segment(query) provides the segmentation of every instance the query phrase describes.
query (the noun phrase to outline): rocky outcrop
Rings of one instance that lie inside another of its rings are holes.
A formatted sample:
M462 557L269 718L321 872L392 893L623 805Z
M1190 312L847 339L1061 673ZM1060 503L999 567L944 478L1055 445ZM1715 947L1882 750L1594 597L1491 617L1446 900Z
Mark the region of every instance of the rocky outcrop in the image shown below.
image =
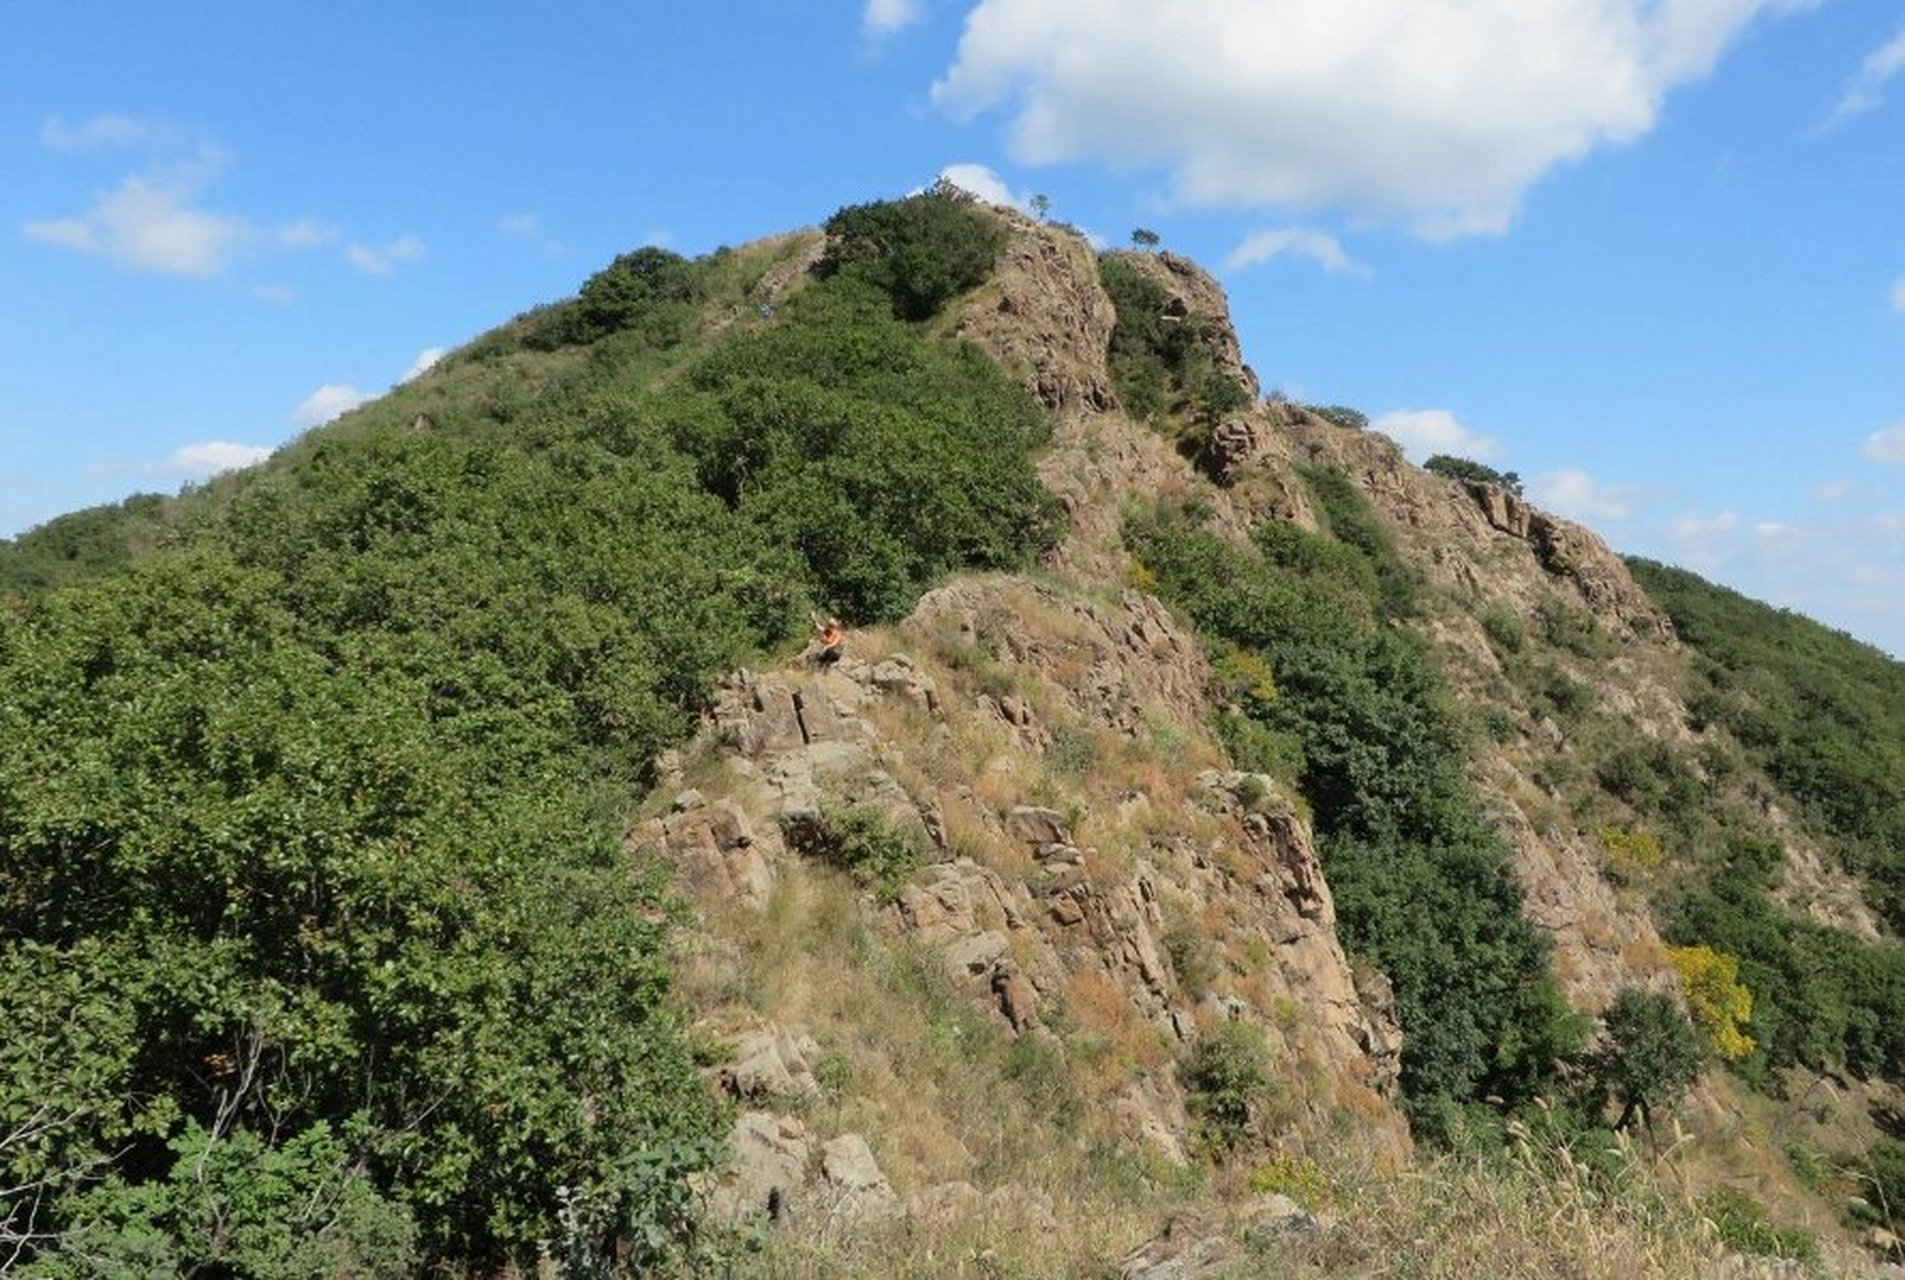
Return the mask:
M1170 252L1146 252L1119 250L1115 255L1159 287L1166 297L1165 317L1195 326L1204 337L1216 372L1234 378L1248 390L1253 401L1261 395L1261 388L1255 373L1243 360L1240 344L1231 320L1227 296L1215 279L1194 261Z
M958 659L960 668L852 639L837 665L736 673L721 689L700 741L683 753L714 774L631 831L630 845L667 857L695 900L765 909L783 876L810 874L787 837L834 807L874 808L895 828L912 831L925 863L874 916L887 935L930 950L959 990L1013 1035L1048 1035L1055 1009L1176 1055L1214 1018L1257 1022L1294 1081L1290 1141L1346 1107L1367 1117L1379 1141L1401 1147L1405 1130L1388 1100L1399 1069L1400 1038L1380 988L1361 990L1335 936L1334 906L1306 824L1270 780L1163 759L1152 765L1162 790L1079 775L1062 807L1027 799L983 801L970 779L1043 774L1046 754L1103 739L1101 750L1153 760L1156 735L1203 743L1207 666L1197 645L1155 600L1134 591L1092 601L1023 577L962 580L925 596L899 636ZM727 1033L733 1053L720 1078L745 1101L812 1095L812 1044L770 1022ZM1177 1156L1188 1121L1174 1072L1120 1083L1103 1107L1115 1130ZM975 753L946 785L913 762L952 749ZM764 1121L742 1136L784 1163L798 1134L769 1143ZM947 807L959 807L964 837L956 846L948 831Z
M963 302L954 332L989 352L1049 408L1062 412L1107 411L1116 405L1104 357L1117 314L1098 283L1096 265L1090 247L1077 236L1041 226L1009 210L994 210L1012 232L989 281Z

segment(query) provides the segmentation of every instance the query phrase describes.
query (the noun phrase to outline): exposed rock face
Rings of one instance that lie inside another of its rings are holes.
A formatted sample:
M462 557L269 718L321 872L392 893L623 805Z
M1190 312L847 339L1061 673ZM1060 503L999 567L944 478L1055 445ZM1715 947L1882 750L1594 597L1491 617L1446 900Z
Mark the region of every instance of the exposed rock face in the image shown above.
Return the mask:
M1116 318L1115 309L1098 284L1096 266L1089 246L1080 238L1044 228L1008 210L995 211L1014 231L989 281L962 305L955 333L982 346L1050 408L1061 412L1109 410L1117 404L1105 365L1105 353Z
M930 858L879 917L888 931L936 950L948 975L1015 1034L1043 1034L1052 1009L1082 1010L1162 1046L1185 1046L1211 1018L1238 1017L1259 1023L1305 1099L1309 1124L1349 1106L1399 1146L1404 1129L1387 1099L1398 1073L1400 1038L1379 993L1366 1000L1335 937L1334 907L1306 825L1266 779L1180 765L1171 795L1105 788L1081 777L1066 810L1026 801L988 805L960 784L943 792L908 759L977 741L976 775L1035 771L1056 736L1079 743L1092 733L1137 742L1161 731L1202 742L1206 667L1197 645L1152 598L1128 591L1111 604L1084 600L1030 579L996 578L958 582L924 598L902 633L921 642L988 654L982 687L950 684L904 653L846 657L833 667L736 674L720 693L699 753L726 752L728 782L679 797L679 810L638 825L630 843L661 851L681 868L683 885L700 899L766 904L777 878L804 871L780 833L834 805L871 806L916 835ZM740 1033L723 1079L739 1097L798 1094L811 1086L810 1050L772 1026ZM1164 1070L1105 1101L1122 1132L1178 1154L1187 1119L1175 1074ZM947 836L945 808L958 804L968 837L955 849ZM1116 855L1097 843L1107 833L1121 837Z

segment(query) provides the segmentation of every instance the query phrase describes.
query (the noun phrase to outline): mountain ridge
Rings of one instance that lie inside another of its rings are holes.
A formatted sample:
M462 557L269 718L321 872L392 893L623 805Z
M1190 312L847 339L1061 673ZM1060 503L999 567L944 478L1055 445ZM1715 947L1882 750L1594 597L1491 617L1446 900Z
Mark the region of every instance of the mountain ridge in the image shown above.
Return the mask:
M1602 540L1494 485L1429 475L1343 414L1261 397L1214 279L1173 253L1095 253L1071 231L937 191L691 263L655 249L623 256L566 300L479 338L409 385L179 504L138 503L14 542L0 568L19 595L0 634L7 716L30 750L0 782L21 819L0 828L14 866L52 869L78 830L116 832L100 867L144 893L164 884L121 860L160 839L134 790L49 787L103 717L57 681L219 679L226 650L262 643L255 679L292 653L374 747L354 684L420 716L399 752L423 779L436 741L464 742L444 813L475 778L523 806L538 779L610 824L622 855L557 856L499 808L493 856L526 886L553 865L580 887L647 869L617 916L539 888L541 911L631 963L622 1049L597 1046L537 1095L471 1078L467 1126L431 1165L386 1138L312 1159L362 1210L303 1227L293 1251L363 1275L508 1266L724 1265L774 1274L1214 1274L1266 1266L1349 1275L1400 1255L1425 1274L1678 1274L1872 1267L1850 1232L1884 1247L1885 1205L1839 1222L1845 1190L1880 1164L1902 1051L1882 1024L1898 993L1883 832L1818 826L1839 774L1800 774L1802 738L1769 754L1744 716L1772 694L1730 685ZM1582 1037L1641 993L1750 1045L1688 1095L1688 1150L1607 1129L1616 1036ZM159 789L218 829L339 728L295 751L237 680L230 703L181 687ZM168 1200L133 1209L56 1161L26 1166L64 1196L62 1230L128 1249L132 1222L186 1249L206 1188L175 1171ZM488 947L458 825L392 817L390 852L430 847L444 896L421 918L395 885L357 903ZM203 1080L204 1042L174 1031L191 1151L236 1153L276 1097ZM25 891L9 899L8 963L90 984L72 946ZM254 993L194 1015L283 1064L316 1044ZM588 971L554 936L536 943L536 986L459 1044L563 1006L550 975ZM855 622L837 665L792 656L802 608L825 604ZM268 827L208 891L270 917L249 861L298 839ZM728 1112L693 1107L676 1066L644 1083L610 1058L693 1058ZM304 964L358 944L317 907L283 935ZM658 1165L605 1179L621 1141L595 1119L612 1095ZM667 875L690 908L660 942L618 938L619 922L670 917L649 876ZM490 1191L465 1182L457 1151L502 1149L533 1132ZM273 1246L210 1238L197 1256L263 1274ZM297 990L293 976L237 965L233 990ZM198 740L237 807L204 809ZM1732 1016L1702 993L1742 979L1761 1001ZM545 1070L529 1048L484 1060L499 1078ZM417 1194L421 1169L457 1190L449 1216ZM393 925L391 957L427 967L428 947ZM1815 781L1811 801L1780 805L1779 770ZM130 1038L121 1072L175 1070ZM1820 1011L1821 955L1851 972ZM607 1015L576 1008L551 1057ZM1464 1229L1464 1200L1506 1217L1489 1233ZM215 628L186 615L200 598L230 606ZM994 245L981 270L943 242ZM1407 1169L1433 1170L1453 1198L1419 1189ZM268 1144L231 1167L236 1177L281 1154ZM673 1254L701 1220L700 1263ZM494 938L540 937L519 913ZM735 1163L704 1170L720 1133ZM32 1274L68 1274L50 1246Z

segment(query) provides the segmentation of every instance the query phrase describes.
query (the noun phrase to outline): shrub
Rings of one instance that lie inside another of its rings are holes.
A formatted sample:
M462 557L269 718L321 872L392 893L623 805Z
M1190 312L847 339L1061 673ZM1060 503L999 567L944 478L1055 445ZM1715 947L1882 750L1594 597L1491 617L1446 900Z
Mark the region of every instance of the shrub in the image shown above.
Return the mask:
M1602 827L1598 833L1606 869L1616 883L1629 884L1659 869L1665 859L1658 837L1649 832L1628 830L1612 827Z
M788 821L787 840L796 851L845 871L886 904L896 900L912 873L922 864L923 852L919 838L876 809L860 806L825 809L818 817Z
M1367 415L1360 411L1349 407L1338 405L1308 405L1307 409L1342 429L1361 431L1367 429L1369 422Z
M1700 1198L1697 1209L1714 1227L1722 1243L1736 1252L1816 1264L1821 1258L1817 1235L1803 1228L1778 1226L1769 1219L1763 1206L1746 1193L1735 1188L1724 1187Z
M1605 1043L1591 1058L1592 1075L1604 1098L1622 1107L1616 1128L1625 1128L1637 1114L1650 1126L1654 1107L1674 1103L1697 1076L1702 1058L1696 1032L1669 996L1633 987L1622 989L1604 1015Z
M1196 1142L1208 1154L1219 1159L1252 1137L1254 1125L1270 1092L1270 1053L1261 1033L1247 1023L1232 1020L1198 1037L1180 1068L1180 1076L1188 1095L1187 1104L1194 1121Z
M1456 456L1438 454L1430 457L1424 464L1424 469L1430 473L1466 482L1492 484L1518 496L1522 493L1522 481L1516 472L1502 472L1479 462Z
M998 219L957 187L942 181L925 193L899 200L879 201L842 208L826 221L827 246L818 268L823 275L845 272L864 278L888 297L895 315L906 321L930 320L949 300L988 278L1007 236Z
M649 245L618 257L607 267L594 275L582 286L568 337L570 341L591 342L619 331L647 325L657 346L669 345L678 338L689 317L687 305L700 297L702 268L676 253Z
M1241 698L1248 707L1219 716L1217 729L1240 767L1287 777L1292 766L1312 811L1346 946L1390 975L1405 1035L1403 1086L1413 1118L1428 1125L1458 1103L1491 1095L1522 1102L1544 1089L1578 1032L1547 973L1544 940L1523 918L1506 851L1468 795L1456 726L1420 639L1386 624L1385 587L1369 557L1389 554L1381 526L1326 480L1351 544L1276 525L1259 530L1262 554L1245 554L1200 526L1191 512L1166 510L1135 516L1127 523L1126 540L1158 580L1160 593L1193 617L1233 679L1245 669L1234 655L1252 652L1270 666L1276 698Z
M1754 1049L1754 1040L1741 1029L1752 1019L1753 1001L1751 992L1738 980L1738 959L1704 946L1669 948L1668 956L1680 978L1690 1009L1708 1047L1723 1060L1731 1062L1744 1057Z
M1485 612L1481 620L1484 632L1491 641L1506 652L1513 653L1519 652L1525 640L1526 629L1522 618L1516 610L1506 605L1495 605Z
M1225 417L1251 404L1251 394L1239 379L1215 366L1215 334L1210 323L1201 317L1172 315L1168 292L1126 255L1107 253L1099 256L1099 278L1114 306L1116 317L1107 355L1114 385L1128 414L1174 433L1180 451L1203 467L1209 464L1207 449L1212 431Z

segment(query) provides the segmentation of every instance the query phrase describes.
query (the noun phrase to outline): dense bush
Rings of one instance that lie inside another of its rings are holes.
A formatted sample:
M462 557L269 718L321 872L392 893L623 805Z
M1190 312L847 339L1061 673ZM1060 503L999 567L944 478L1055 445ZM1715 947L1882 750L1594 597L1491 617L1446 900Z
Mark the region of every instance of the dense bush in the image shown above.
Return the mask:
M1395 985L1405 1037L1403 1080L1409 1106L1425 1132L1433 1133L1456 1106L1490 1096L1521 1102L1543 1088L1580 1033L1547 972L1545 939L1525 921L1505 850L1468 796L1456 730L1420 640L1388 623L1401 567L1380 562L1394 553L1376 519L1353 491L1329 486L1332 528L1349 531L1354 543L1332 541L1280 524L1259 529L1257 553L1243 553L1201 527L1190 513L1166 510L1131 520L1126 539L1167 598L1186 609L1213 643L1259 656L1271 669L1274 698L1242 697L1220 727L1232 744L1256 734L1298 746L1300 787L1313 808L1345 943L1388 973ZM1236 658L1219 655L1224 669L1236 670Z
M1117 313L1108 351L1109 372L1128 414L1173 432L1182 451L1201 465L1207 462L1206 450L1212 430L1227 416L1251 404L1250 391L1235 377L1217 368L1213 354L1214 334L1208 322L1198 317L1172 314L1168 292L1128 255L1109 253L1099 255L1099 277Z
M19 1259L31 1274L407 1274L424 1269L492 1272L550 1245L578 1270L668 1247L686 1219L686 1174L710 1159L717 1124L666 1005L668 912L653 878L620 851L620 821L655 752L692 727L715 674L798 633L811 604L859 617L890 616L950 568L1020 564L1052 538L1054 506L1029 464L1044 425L1032 401L979 356L903 325L865 281L846 273L801 292L760 336L618 329L577 359L516 351L464 363L299 441L266 466L166 505L177 545L149 553L110 530L95 581L28 592L0 617L0 1184L29 1191L0 1210L0 1230L44 1233ZM679 261L634 254L589 285L604 324L619 306L684 305Z
M1698 682L1689 702L1701 718L1730 728L1750 758L1802 805L1808 817L1830 836L1842 861L1865 880L1870 899L1896 932L1905 932L1905 666L1867 645L1790 612L1763 605L1677 569L1634 558L1628 562L1637 579L1672 620L1680 637L1699 654Z
M1450 455L1438 454L1430 457L1423 465L1425 470L1433 474L1463 481L1495 485L1518 496L1522 493L1522 480L1516 472L1502 472L1474 460Z
M1228 1021L1198 1037L1180 1068L1197 1144L1207 1153L1218 1157L1244 1143L1252 1134L1254 1123L1270 1093L1270 1052L1261 1032L1245 1022Z
M1604 1014L1605 1041L1590 1057L1591 1075L1604 1100L1622 1108L1615 1128L1625 1128L1637 1114L1650 1127L1655 1107L1675 1103L1697 1076L1703 1059L1695 1029L1669 996L1632 987L1623 989Z
M701 267L678 254L658 247L648 246L620 256L586 282L580 292L570 337L576 341L593 341L615 332L646 326L659 346L678 339L692 318L691 304L702 294Z
M164 533L166 500L156 494L136 494L116 504L102 505L55 518L10 540L0 540L0 607L9 595L39 591L69 582L119 572L157 545Z
M911 873L919 867L923 859L920 840L878 810L855 806L829 809L819 815L788 823L787 840L796 851L845 871L886 904L896 900Z
M1711 874L1681 892L1669 905L1664 928L1669 940L1687 947L1702 945L1738 957L1738 980L1754 994L1747 1030L1758 1051L1743 1064L1752 1070L1756 1062L1775 1067L1797 1064L1896 1077L1905 1072L1905 952L1895 943L1874 944L1783 911L1770 896L1780 865L1777 845L1736 836Z
M879 201L842 208L826 221L827 247L819 266L823 274L848 273L868 281L888 297L895 315L910 322L931 319L950 299L976 286L989 275L1007 236L996 217L960 189L942 181L926 192L900 200Z
M1358 431L1367 429L1369 420L1366 414L1359 410L1344 405L1307 405L1309 410L1333 424L1344 429Z

